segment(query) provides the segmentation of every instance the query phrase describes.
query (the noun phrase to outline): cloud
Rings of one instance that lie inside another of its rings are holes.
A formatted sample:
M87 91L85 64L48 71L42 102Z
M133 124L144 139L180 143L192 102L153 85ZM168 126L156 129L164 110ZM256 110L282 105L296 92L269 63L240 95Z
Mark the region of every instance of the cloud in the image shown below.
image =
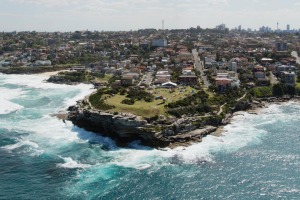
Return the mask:
M59 30L63 29L72 30L86 27L85 28L101 30L127 30L139 28L161 28L161 19L165 19L165 28L186 28L199 25L202 27L212 27L223 22L230 27L234 27L241 24L244 27L258 28L259 26L266 25L270 26L276 24L277 20L280 24L291 24L296 28L300 26L298 18L298 12L300 0L289 0L285 1L279 0L184 0L84 0L0 0L0 14L3 7L0 24L8 21L12 24L26 25L33 27L32 17L35 21L39 20L39 23L34 26L38 28L43 27L44 30L52 29ZM14 21L8 16L21 15L20 20ZM23 18L22 24L20 22Z
M17 3L28 4L32 4L44 6L51 7L55 7L60 6L58 7L65 6L79 5L80 1L78 0L9 0L12 2Z

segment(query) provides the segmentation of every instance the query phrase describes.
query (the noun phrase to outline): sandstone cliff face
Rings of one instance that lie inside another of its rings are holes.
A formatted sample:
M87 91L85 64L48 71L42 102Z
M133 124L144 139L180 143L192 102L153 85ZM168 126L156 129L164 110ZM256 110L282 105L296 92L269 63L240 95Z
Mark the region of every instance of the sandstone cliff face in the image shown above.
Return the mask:
M159 124L156 125L147 123L147 121L142 119L138 116L130 114L118 114L116 115L91 109L84 109L79 106L73 106L69 108L69 114L68 118L74 124L87 130L111 137L117 141L118 145L122 146L135 140L141 140L143 144L153 147L165 147L172 146L170 147L185 145L189 144L193 142L198 142L202 140L202 137L216 130L216 128L209 126L203 129L198 129L190 123L190 120L180 119L175 121L171 125Z

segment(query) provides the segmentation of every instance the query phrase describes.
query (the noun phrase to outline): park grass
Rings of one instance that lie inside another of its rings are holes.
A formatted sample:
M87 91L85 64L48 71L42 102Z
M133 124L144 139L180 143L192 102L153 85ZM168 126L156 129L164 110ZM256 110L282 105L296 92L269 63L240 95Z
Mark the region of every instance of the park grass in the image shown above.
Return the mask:
M212 98L216 95L212 92L208 90L210 89L207 88L202 89L209 95L209 98Z
M102 78L96 77L95 80L99 82L108 82L108 80L114 75L110 74L104 74L106 75Z
M197 91L194 89L190 87L183 87L185 88L179 87L181 88L172 89L158 88L153 90L147 91L151 93L156 97L157 96L161 96L166 99L165 103L164 104L162 99L158 99L151 102L140 101L136 101L133 105L121 104L122 100L126 99L126 96L117 94L117 95L106 97L105 103L110 105L114 105L116 107L108 111L113 112L127 112L147 118L153 117L157 115L167 115L166 110L164 106L169 103L177 101L184 98L189 95L193 94L192 91L193 89L195 94ZM173 90L175 92L170 92Z

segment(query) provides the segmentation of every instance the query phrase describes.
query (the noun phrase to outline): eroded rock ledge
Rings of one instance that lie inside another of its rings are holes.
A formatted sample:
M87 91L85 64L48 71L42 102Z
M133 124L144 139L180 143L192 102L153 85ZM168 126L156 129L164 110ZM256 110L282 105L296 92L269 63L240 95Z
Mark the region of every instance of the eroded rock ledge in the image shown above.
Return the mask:
M157 148L164 147L186 146L195 142L201 142L204 136L213 132L217 129L217 127L204 125L202 129L197 129L197 126L193 125L191 118L183 119L185 118L177 119L175 118L167 123L150 123L138 116L129 113L113 114L92 109L85 109L80 106L82 102L78 102L76 106L69 107L69 112L68 119L78 126L87 130L106 136L108 136L116 140L119 146L123 146L135 140L140 140L145 145Z

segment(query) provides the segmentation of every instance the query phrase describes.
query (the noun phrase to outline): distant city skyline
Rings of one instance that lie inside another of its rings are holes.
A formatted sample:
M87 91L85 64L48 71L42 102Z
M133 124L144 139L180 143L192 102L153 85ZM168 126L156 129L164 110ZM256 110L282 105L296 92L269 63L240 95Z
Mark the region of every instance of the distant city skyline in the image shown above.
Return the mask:
M300 9L300 0L288 0L284 1L280 0L206 0L171 0L167 1L163 0L87 0L83 1L79 0L1 0L0 5L0 31L66 31L85 30L112 31L125 30L123 31L151 28L161 29L163 19L165 29L182 29L199 26L202 28L214 28L223 22L230 29L241 26L242 30L249 28L259 30L260 27L267 26L275 30L279 22L279 29L286 30L288 24L291 30L296 29L300 29L300 22L298 18L298 13Z

